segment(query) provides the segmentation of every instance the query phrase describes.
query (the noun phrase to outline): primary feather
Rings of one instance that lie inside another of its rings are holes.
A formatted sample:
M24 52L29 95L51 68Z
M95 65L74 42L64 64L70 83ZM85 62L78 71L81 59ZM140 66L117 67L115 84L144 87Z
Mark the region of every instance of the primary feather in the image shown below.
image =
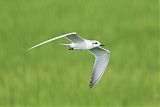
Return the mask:
M93 70L92 75L89 86L90 86L90 88L93 86L99 81L103 74L107 66L109 61L110 53L108 50L98 47L96 48L91 49L89 50L94 56L95 54L95 61Z
M59 36L45 41L38 44L26 50L28 51L32 49L47 43L58 39L66 37L66 38L74 43L75 42L81 42L85 40L83 39L79 36L78 36L76 32L72 32L74 33L70 33Z

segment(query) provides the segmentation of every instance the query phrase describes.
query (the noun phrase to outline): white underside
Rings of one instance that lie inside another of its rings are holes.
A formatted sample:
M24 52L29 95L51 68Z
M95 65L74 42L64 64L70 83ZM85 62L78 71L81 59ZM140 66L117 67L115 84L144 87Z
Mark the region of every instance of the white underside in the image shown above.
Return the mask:
M90 46L90 42L89 44L88 41L84 41L86 42L74 43L69 44L69 47L77 50L88 50L94 48L91 44Z

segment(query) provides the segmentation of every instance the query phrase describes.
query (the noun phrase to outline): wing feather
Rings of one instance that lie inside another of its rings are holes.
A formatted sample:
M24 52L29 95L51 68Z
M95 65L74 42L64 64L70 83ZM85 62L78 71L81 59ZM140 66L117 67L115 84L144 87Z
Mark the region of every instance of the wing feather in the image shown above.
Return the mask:
M109 50L104 49L99 47L95 48L89 50L94 56L95 54L95 59L96 57L93 70L92 75L89 86L90 86L90 88L96 84L101 78L108 64L109 60L110 54Z
M77 33L72 33L71 35L67 35L66 38L72 42L75 43L84 42L85 39L81 38Z
M66 37L67 39L73 42L81 42L85 40L83 39L79 36L78 36L76 32L72 32L74 33L70 33L59 36L45 41L38 44L26 50L28 51L32 49L42 45L49 42L62 38Z

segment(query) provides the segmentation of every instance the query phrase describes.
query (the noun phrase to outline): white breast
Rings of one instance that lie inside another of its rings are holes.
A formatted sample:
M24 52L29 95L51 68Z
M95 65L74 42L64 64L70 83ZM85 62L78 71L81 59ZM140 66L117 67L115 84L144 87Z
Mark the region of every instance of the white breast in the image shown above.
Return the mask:
M78 43L72 43L71 46L72 48L82 50L87 50L92 48L92 47L91 43L87 40L86 41Z

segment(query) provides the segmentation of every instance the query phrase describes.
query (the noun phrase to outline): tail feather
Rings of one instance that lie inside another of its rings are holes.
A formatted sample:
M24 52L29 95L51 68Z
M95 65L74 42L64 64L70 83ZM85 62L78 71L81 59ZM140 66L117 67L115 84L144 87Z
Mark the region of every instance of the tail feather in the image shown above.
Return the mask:
M62 45L69 46L71 44L60 44Z
M71 48L70 44L60 44L66 46L70 49Z

